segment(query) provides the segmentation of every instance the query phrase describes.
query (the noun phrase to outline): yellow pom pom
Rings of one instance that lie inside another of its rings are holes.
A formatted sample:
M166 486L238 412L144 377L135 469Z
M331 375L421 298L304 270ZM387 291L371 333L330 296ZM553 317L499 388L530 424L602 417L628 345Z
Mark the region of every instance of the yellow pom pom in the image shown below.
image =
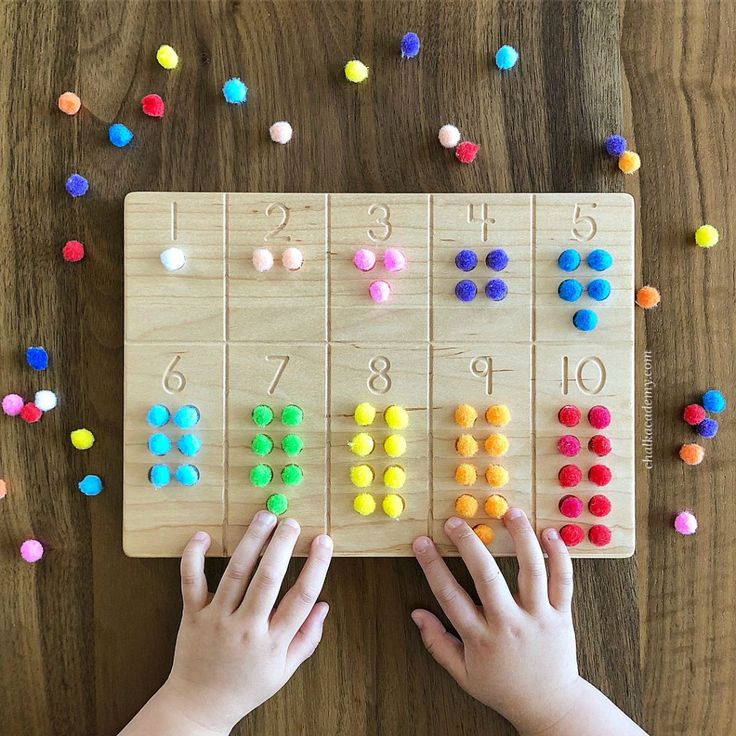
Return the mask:
M382 501L382 508L385 514L391 518L398 518L404 510L404 501L402 497L396 494L387 494Z
M484 444L485 449L488 454L494 457L501 457L507 453L509 446L509 442L506 436L495 432L487 437Z
M473 530L480 539L485 545L490 545L493 541L495 534L493 530L490 526L484 524L480 524L473 527Z
M478 450L478 442L470 435L464 434L456 439L455 447L458 454L464 457L474 457Z
M383 445L385 453L390 457L395 458L403 456L406 452L407 444L405 438L401 435L392 434L386 438Z
M357 487L362 488L370 486L374 479L374 473L371 467L364 464L351 467L350 472L350 478L352 483Z
M501 519L505 514L508 511L509 505L506 499L502 495L494 494L487 498L484 505L485 513L490 517L494 519Z
M511 419L511 414L508 406L501 404L496 404L488 407L485 416L487 422L492 425L502 427L508 424Z
M354 412L354 421L360 426L368 426L372 424L375 418L376 410L374 406L367 402L363 402L356 406Z
M353 453L359 456L364 457L372 453L375 444L373 439L369 434L361 432L355 435L348 444L348 446Z
M159 64L165 69L170 70L176 68L179 62L179 58L177 53L170 45L161 45L157 51L156 58Z
M501 465L490 465L485 472L485 478L489 485L494 488L500 488L506 485L509 480L509 475L507 470Z
M472 485L477 481L477 473L475 468L472 464L464 463L456 467L455 475L455 479L458 484L467 486Z
M695 240L698 246L705 248L710 248L719 242L719 235L718 231L715 227L706 224L699 227L695 233Z
M392 429L401 430L406 428L409 424L409 416L407 412L403 407L396 405L392 405L388 407L384 413L384 419L388 427Z
M385 486L393 490L398 490L402 488L406 481L406 472L401 466L390 466L385 469L383 476L383 481Z
M478 416L475 408L467 404L463 404L456 407L454 414L455 422L461 427L467 429L472 427Z
M95 441L95 437L91 431L85 428L73 430L70 434L71 444L77 449L82 450L86 450L92 447Z
M369 68L359 60L354 59L347 62L344 69L345 76L350 81L354 83L360 83L366 80L369 74Z
M456 499L455 508L457 515L463 518L471 518L477 513L478 507L478 501L471 495L467 494L463 494Z
M373 513L376 508L376 502L373 496L369 493L363 493L359 494L354 498L353 507L357 513L363 516L367 516Z
M626 151L618 158L618 166L621 171L626 174L632 174L639 170L641 165L641 161L639 155L632 151Z

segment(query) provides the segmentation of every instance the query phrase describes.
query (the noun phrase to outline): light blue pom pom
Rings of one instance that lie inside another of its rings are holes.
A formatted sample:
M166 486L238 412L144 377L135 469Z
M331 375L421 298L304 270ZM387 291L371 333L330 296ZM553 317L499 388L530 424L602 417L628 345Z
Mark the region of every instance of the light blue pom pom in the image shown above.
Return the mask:
M159 488L167 486L170 482L171 478L171 474L168 466L161 464L153 465L149 470L149 480L154 487Z
M84 495L91 496L95 496L102 492L103 488L103 484L101 478L96 475L86 475L78 484L79 489Z
M124 124L116 123L111 125L108 131L108 136L110 141L114 146L122 148L128 145L133 139L134 135Z
M198 468L193 465L185 464L178 467L175 474L177 479L182 485L189 486L195 485L200 480L200 474Z
M178 410L174 416L174 422L179 428L188 429L197 425L200 419L200 413L196 406L190 405L185 405Z
M509 45L504 45L498 49L495 58L496 65L501 70L507 70L513 68L516 64L519 58L519 55L515 48Z
M186 456L194 456L198 454L202 446L202 442L199 437L189 434L183 436L178 440L177 447L181 453Z
M241 104L247 101L248 87L238 78L232 78L227 80L223 87L223 94L227 102L231 104Z
M719 413L725 410L726 406L726 401L724 395L718 390L710 389L705 392L702 398L702 406L708 411L714 413Z
M171 440L164 434L160 433L156 433L149 436L148 445L149 451L156 456L162 456L168 453L171 449Z
M170 417L170 413L167 407L161 404L154 404L149 410L147 416L147 420L150 425L154 427L160 427L166 425L169 421Z

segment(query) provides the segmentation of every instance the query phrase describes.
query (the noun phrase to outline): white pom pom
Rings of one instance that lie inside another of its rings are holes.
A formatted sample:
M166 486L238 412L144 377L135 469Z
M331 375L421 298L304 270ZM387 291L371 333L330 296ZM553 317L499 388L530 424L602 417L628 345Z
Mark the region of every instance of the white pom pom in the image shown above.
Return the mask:
M172 272L180 269L186 264L186 257L184 253L180 248L174 247L170 247L162 252L160 256L161 262L168 272Z
M439 133L438 138L441 145L446 148L455 148L459 143L461 139L461 134L457 127L450 124L446 124L441 127Z
M57 397L54 392L47 390L40 390L35 393L34 403L42 412L47 412L53 409L57 406Z
M277 143L284 144L288 143L292 139L293 131L292 126L286 121L279 121L270 126L269 133L272 140Z
M253 253L252 260L255 270L259 272L265 272L270 270L273 266L273 256L270 250L266 248L256 248Z

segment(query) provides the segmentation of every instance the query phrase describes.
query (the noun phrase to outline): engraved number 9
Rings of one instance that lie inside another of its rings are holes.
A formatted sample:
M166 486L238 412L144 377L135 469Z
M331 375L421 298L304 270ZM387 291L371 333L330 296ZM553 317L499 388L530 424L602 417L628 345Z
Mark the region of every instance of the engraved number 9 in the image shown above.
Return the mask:
M375 394L384 394L390 390L392 383L389 373L391 366L390 362L385 356L376 356L370 360L368 366L371 372L367 381L368 389Z
M164 391L169 394L179 393L184 390L186 383L186 378L182 372L174 369L183 356L177 354L170 362L164 372L162 379L162 386Z
M493 375L492 360L491 356L483 356L479 357L476 357L471 360L469 368L472 375L478 378L484 378L486 394L491 396L492 392L492 377Z

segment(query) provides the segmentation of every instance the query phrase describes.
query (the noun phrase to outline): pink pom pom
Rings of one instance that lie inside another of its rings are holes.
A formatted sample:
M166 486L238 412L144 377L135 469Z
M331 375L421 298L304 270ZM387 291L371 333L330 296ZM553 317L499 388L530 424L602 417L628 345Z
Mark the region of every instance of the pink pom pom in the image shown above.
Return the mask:
M297 247L290 247L286 249L282 255L282 263L288 270L293 271L299 270L303 264L303 254Z
M353 260L355 267L364 272L370 271L375 266L376 260L375 253L369 249L360 249L355 252Z
M579 439L573 435L563 435L558 441L558 450L563 456L570 457L576 456L581 451L581 444Z
M599 405L591 407L588 414L588 419L591 425L592 426L597 429L604 429L610 425L611 419L611 413L606 407Z
M20 547L20 552L22 559L29 563L34 563L40 560L44 554L44 549L42 544L38 541L34 539L28 539L23 542Z
M568 518L577 518L582 514L584 507L583 501L579 497L572 495L565 495L560 501L558 507L561 514Z
M257 248L253 253L252 260L255 270L259 272L264 272L270 270L273 266L273 256L270 250L263 248Z
M391 291L389 283L382 280L375 280L369 286L369 293L373 301L378 304L388 301Z
M406 259L403 253L399 250L395 248L388 248L384 254L384 267L390 272L395 272L402 271L406 266Z
M270 127L269 132L271 140L277 143L284 144L288 143L292 139L293 131L292 126L286 121L277 121Z
M2 401L2 408L5 414L9 416L15 416L19 415L25 403L22 397L12 393L5 396Z
M696 517L690 511L681 511L676 516L674 522L674 527L677 532L682 535L692 535L697 531L698 525Z

